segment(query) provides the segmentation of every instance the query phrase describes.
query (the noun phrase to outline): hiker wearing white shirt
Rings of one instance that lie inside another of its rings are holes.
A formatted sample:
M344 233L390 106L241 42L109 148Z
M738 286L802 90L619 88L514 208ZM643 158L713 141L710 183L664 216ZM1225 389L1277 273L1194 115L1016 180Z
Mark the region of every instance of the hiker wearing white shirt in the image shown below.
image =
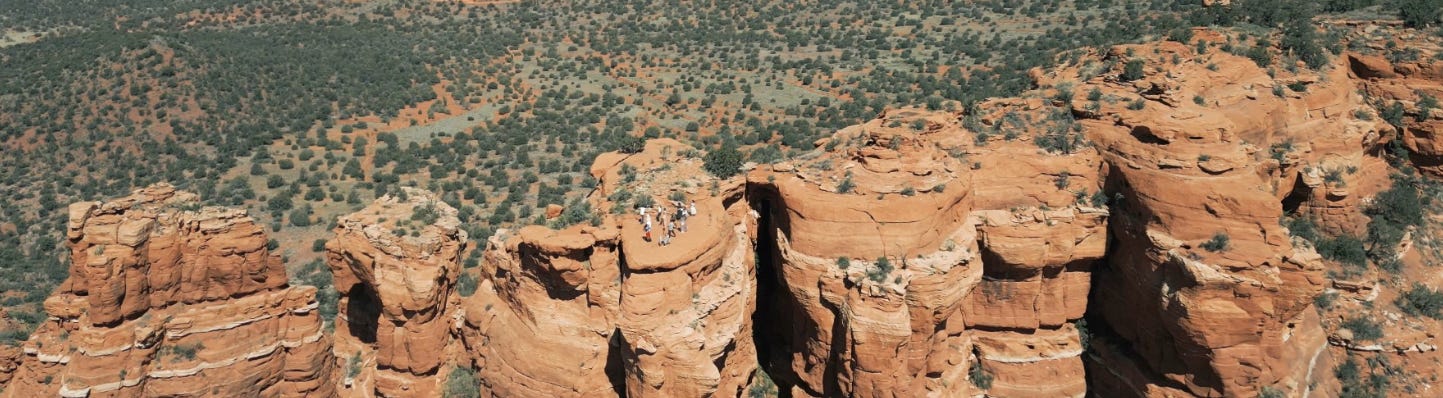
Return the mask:
M697 215L697 208L694 200L693 199L690 203L690 208L688 209L689 215L693 216Z

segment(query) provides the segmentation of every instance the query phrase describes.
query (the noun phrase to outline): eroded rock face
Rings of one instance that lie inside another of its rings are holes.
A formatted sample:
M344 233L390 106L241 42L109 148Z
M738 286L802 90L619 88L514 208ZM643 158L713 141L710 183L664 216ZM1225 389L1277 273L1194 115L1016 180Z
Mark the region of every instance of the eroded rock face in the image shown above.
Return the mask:
M1396 106L1399 113L1393 121L1401 125L1387 127L1398 130L1402 146L1409 151L1411 161L1419 170L1434 176L1443 176L1443 106L1439 102L1443 97L1443 62L1433 55L1441 50L1431 46L1413 60L1394 63L1379 55L1348 54L1348 64L1351 75L1362 82L1361 86L1369 96L1385 104L1385 111ZM1374 54L1385 51L1382 44L1359 39L1366 46L1370 44Z
M336 237L326 244L327 263L333 272L336 289L340 293L336 352L344 358L360 358L365 364L347 388L347 392L372 391L379 396L431 396L439 394L440 377L435 377L449 358L457 307L452 293L460 271L459 257L469 243L466 232L460 229L455 210L427 191L403 187L406 198L386 195L360 211L340 218L335 229Z
M71 205L68 236L73 264L70 277L44 304L51 320L41 325L24 346L24 356L4 394L15 397L58 396L334 396L330 342L317 315L314 287L287 287L286 273L278 258L267 251L264 231L241 210L197 206L195 195L161 184L138 190L130 196L106 202L85 202Z
M1103 339L1093 378L1095 389L1128 395L1189 394L1204 396L1251 396L1263 385L1299 394L1306 390L1322 342L1310 299L1323 289L1323 266L1311 249L1295 247L1279 220L1289 196L1301 195L1300 209L1345 230L1360 213L1354 193L1346 185L1368 193L1368 179L1387 176L1367 170L1384 167L1377 159L1363 156L1378 145L1375 124L1355 117L1368 109L1339 68L1326 77L1305 74L1274 79L1246 58L1210 52L1206 65L1196 62L1168 65L1173 54L1190 54L1192 45L1166 42L1132 48L1119 47L1106 56L1122 58L1135 53L1151 69L1167 64L1168 72L1128 83L1107 74L1079 84L1079 92L1097 91L1107 101L1072 101L1086 132L1109 164L1108 189L1119 194L1109 224L1116 244L1107 256L1108 268L1094 275L1095 295L1092 305L1117 341ZM1319 170L1338 170L1328 181L1310 181ZM1315 144L1303 150L1273 144L1304 141ZM1284 85L1307 85L1306 93L1283 89ZM1270 146L1281 159L1264 157Z
M466 301L464 337L487 393L496 396L737 396L743 394L757 365L751 324L756 286L750 236L753 227L738 182L722 182L710 191L703 187L712 182L700 168L700 160L678 158L685 146L671 140L653 140L640 155L602 155L592 171L602 184L588 202L593 209L617 209L591 223L554 229L536 226L500 233L489 242L483 274L487 275L475 296ZM687 229L666 247L658 244L664 225L654 209L653 240L647 241L633 206L642 195L666 206L668 215L676 211L667 193L677 192L696 203L698 215L689 217ZM634 177L622 177L624 169Z
M72 276L44 306L51 317L21 349L0 349L0 382L9 396L437 396L452 365L475 369L483 394L500 397L737 396L747 394L761 368L792 396L908 397L1254 396L1265 386L1295 397L1328 393L1332 364L1313 298L1323 289L1323 259L1278 222L1286 212L1307 215L1329 232L1362 234L1368 199L1387 186L1390 168L1380 155L1401 145L1423 172L1439 174L1441 111L1423 112L1443 77L1437 61L1392 63L1373 55L1345 54L1323 71L1267 72L1245 58L1190 43L1160 42L1085 54L1075 63L1033 72L1040 88L1021 97L989 100L966 112L895 111L841 131L776 165L746 166L742 178L713 179L684 143L650 140L640 154L601 154L590 171L601 184L585 201L547 207L548 226L530 226L487 237L476 294L463 298L455 291L468 241L452 209L428 192L410 189L341 219L325 252L341 297L334 348L316 318L315 290L290 287L260 228L241 211L193 206L194 196L160 185L114 201L71 206ZM675 215L675 197L699 210L669 246L658 244L665 225L653 207L654 230L648 240L636 204L654 201ZM1394 102L1403 110L1397 127L1376 108ZM1142 78L1123 80L1128 61L1143 62ZM1198 29L1195 40L1229 42L1221 33Z
M763 234L758 244L774 246L777 277L784 288L768 306L775 309L771 324L781 338L772 357L774 374L792 386L794 396L963 396L987 392L1003 396L1081 396L1086 393L1079 335L1072 323L1083 315L1088 296L1088 270L1106 249L1106 210L1079 205L1074 190L1096 192L1101 168L1095 152L1049 156L1030 144L1000 140L991 144L966 132L956 115L901 110L862 125L841 130L825 142L820 156L751 174L755 207L766 209L773 230Z

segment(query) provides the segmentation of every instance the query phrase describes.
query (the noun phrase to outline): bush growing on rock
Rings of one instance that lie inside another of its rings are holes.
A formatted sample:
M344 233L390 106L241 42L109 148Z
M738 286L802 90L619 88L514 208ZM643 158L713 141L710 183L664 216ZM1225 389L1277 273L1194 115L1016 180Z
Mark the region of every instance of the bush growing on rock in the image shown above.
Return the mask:
M1353 332L1354 341L1374 341L1384 337L1381 327L1372 319L1366 315L1346 319L1340 326Z
M1412 287L1396 299L1395 303L1401 310L1410 315L1415 316L1425 316L1436 319L1443 319L1443 294L1420 283L1414 283Z
M993 376L983 368L980 359L974 362L969 370L969 378L974 386L984 390L990 389L993 381Z
M877 259L875 267L868 271L867 275L870 280L881 283L891 273L894 268L887 257L883 256Z
M853 183L850 175L849 175L841 181L838 185L836 189L838 193L850 193L855 188L855 184Z
M479 282L477 277L470 273L463 273L458 277L457 284L457 292L463 297L470 297L476 292Z
M1226 250L1229 244L1229 237L1226 233L1219 232L1210 239L1202 244L1201 247L1206 250L1212 252L1218 252Z
M1382 266L1386 262L1396 262L1395 247L1403 238L1408 228L1421 224L1423 217L1423 210L1427 199L1420 197L1418 189L1415 185L1416 177L1399 174L1394 174L1392 187L1376 196L1372 205L1364 212L1372 218L1367 226L1367 239L1370 246L1368 253L1373 260Z
M1361 267L1366 265L1367 257L1367 253L1361 240L1351 235L1344 234L1336 237L1320 237L1315 243L1315 248L1320 255L1327 259L1339 262L1350 266Z
M458 366L453 368L446 380L443 393L443 397L448 398L480 398L479 382L474 371L468 368Z
M739 174L742 161L742 156L738 149L733 144L724 144L719 149L708 152L704 159L704 168L710 173L719 178L725 179Z
M1138 59L1128 60L1124 67L1124 70L1121 76L1121 80L1130 82L1131 81L1135 81L1145 77L1144 69L1145 63L1143 60Z

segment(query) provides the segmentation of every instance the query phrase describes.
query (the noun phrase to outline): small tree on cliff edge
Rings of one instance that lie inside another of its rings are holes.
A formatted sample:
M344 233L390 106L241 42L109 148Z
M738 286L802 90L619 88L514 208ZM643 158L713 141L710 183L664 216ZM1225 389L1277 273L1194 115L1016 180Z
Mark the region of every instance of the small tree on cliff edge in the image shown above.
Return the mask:
M704 157L704 166L707 171L719 178L725 179L733 176L739 173L742 162L742 155L735 145L736 144L726 143L716 150L711 151Z

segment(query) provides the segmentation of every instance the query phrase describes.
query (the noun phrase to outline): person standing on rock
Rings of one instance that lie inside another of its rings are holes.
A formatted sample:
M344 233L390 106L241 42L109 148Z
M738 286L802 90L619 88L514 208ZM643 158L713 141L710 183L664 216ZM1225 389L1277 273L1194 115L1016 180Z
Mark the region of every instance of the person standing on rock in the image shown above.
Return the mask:
M690 203L690 207L688 211L691 216L693 216L697 215L697 209L696 204L694 200L693 199Z
M679 229L679 233L685 233L687 229L686 224L687 226L688 211L679 203L678 203L675 211Z
M652 219L649 213L646 212L645 207L642 208L643 220L643 227L645 234L644 239L649 242L651 241Z

